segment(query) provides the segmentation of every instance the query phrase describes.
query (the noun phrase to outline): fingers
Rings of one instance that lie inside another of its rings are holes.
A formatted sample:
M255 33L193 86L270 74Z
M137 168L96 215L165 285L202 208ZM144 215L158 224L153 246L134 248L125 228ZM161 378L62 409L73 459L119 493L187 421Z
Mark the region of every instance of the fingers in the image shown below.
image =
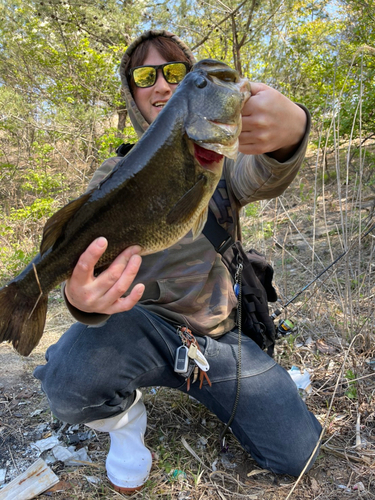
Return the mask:
M108 268L96 277L94 275L95 266L109 245L105 238L99 238L92 242L81 256L70 278L66 283L65 292L68 301L79 310L90 313L111 314L131 309L141 298L145 287L138 283L127 297L122 297L130 288L139 270L142 260L139 254L142 249L138 246L131 246L121 252Z
M105 251L108 245L107 240L103 237L99 237L91 243L84 253L80 257L77 264L74 269L71 278L78 284L84 285L85 284L92 281L94 277L93 275L95 266Z
M129 247L117 257L115 261L111 264L109 268L99 275L96 279L98 288L102 291L102 304L107 307L110 307L128 291L138 273L142 260L140 256L134 252L140 247ZM123 299L121 302L125 305L126 303Z
M258 154L269 153L281 150L287 154L280 155L283 162L299 145L305 134L307 118L303 109L291 101L285 96L276 90L262 83L252 82L251 85L252 94L249 100L246 102L242 111L242 130L239 139L239 151L245 154Z
M128 296L119 298L108 307L108 314L113 314L130 310L138 303L142 296L144 292L145 286L142 284L136 284Z

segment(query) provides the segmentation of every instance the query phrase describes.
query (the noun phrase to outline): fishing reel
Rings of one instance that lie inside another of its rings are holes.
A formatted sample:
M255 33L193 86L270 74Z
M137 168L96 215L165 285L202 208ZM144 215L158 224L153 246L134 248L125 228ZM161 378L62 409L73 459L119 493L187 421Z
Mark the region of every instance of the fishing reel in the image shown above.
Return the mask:
M286 319L284 320L279 320L279 322L277 326L276 327L276 334L277 338L285 337L286 336L291 334L295 329L295 325L290 320Z
M281 314L284 308L283 306L282 308L278 309L270 316L273 321L274 321L276 334L275 333L275 338L278 339L285 337L296 331L296 327L292 321L288 319L280 319L277 325L276 325L275 321L277 317Z

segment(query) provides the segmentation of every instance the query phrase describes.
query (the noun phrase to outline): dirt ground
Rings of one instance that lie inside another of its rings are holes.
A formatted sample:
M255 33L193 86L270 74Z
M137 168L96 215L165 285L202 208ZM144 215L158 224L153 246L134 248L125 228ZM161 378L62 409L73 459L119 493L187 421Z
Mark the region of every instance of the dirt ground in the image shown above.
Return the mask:
M215 500L259 499L272 500L342 499L375 498L375 344L374 303L375 290L372 279L365 292L361 283L355 285L358 293L349 313L363 322L349 337L342 333L347 322L346 313L338 305L339 288L345 286L343 277L334 282L327 282L323 287L310 290L293 305L297 326L291 335L279 341L276 350L276 360L288 370L293 365L310 373L312 391L300 393L325 429L319 456L310 472L297 479L289 476L278 476L263 470L245 453L232 436L228 437L228 453L221 454L217 440L224 425L195 400L178 392L158 387L143 389L144 399L148 412L147 445L153 453L153 466L149 480L142 491L132 495L136 499ZM44 362L44 353L70 325L72 320L57 291L51 294L46 328L41 343L28 358L21 357L7 344L0 344L0 484L8 484L39 458L43 458L60 480L52 489L43 493L40 498L67 499L112 499L122 497L112 489L105 475L105 459L109 444L107 435L93 432L83 426L69 426L57 420L49 409L48 403L32 373L36 366ZM265 220L279 221L273 228L274 241L282 242L273 245L270 255L275 266L281 298L290 297L312 278L307 264L310 248L309 205L303 205L302 182L307 173L302 171L302 176L288 196L288 216L277 212L283 199L269 208ZM329 263L333 260L327 235L335 226L328 221L338 219L337 207L329 200L335 195L326 193L329 211L324 215L329 224L317 226L316 252ZM367 277L374 278L373 241L366 248L351 255L343 274L348 275L351 263L368 262ZM83 453L74 463L55 457L50 449L41 452L42 444L52 439L67 451ZM294 225L304 228L304 235L296 234L289 228ZM338 246L332 254L339 255Z
M351 399L347 396L351 381L344 377L341 384L336 385L346 350L336 342L297 335L278 344L276 354L278 360L286 367L296 364L309 370L313 389L310 395L302 394L310 408L327 427L319 457L310 472L304 476L288 498L297 479L260 470L256 463L241 449L233 437L229 436L229 454L219 454L218 437L223 425L200 404L184 395L161 388L144 389L144 397L149 416L146 442L154 454L154 463L150 479L142 492L134 494L133 498L193 500L214 499L331 499L375 498L375 417L373 398ZM104 465L108 442L107 435L90 432L83 426L68 426L54 418L37 381L32 376L33 368L43 362L43 355L47 346L55 341L70 322L69 315L56 295L50 307L46 331L41 344L28 358L21 357L7 344L0 345L1 380L0 385L0 469L6 470L5 483L15 478L41 456L58 476L60 482L41 496L59 499L90 499L118 497L106 479ZM63 447L83 448L92 462L73 466L53 458L48 450L41 453L35 442L56 436ZM357 370L363 373L358 390L367 395L375 393L374 366L368 363L369 358L366 352L362 357L357 356ZM335 402L330 409L333 393ZM356 446L356 435L361 437Z

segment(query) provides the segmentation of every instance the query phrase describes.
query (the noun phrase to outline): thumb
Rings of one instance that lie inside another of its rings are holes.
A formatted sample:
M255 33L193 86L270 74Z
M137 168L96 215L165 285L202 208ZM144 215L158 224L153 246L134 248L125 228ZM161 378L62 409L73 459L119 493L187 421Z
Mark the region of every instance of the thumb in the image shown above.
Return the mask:
M268 89L269 87L266 85L262 83L258 82L250 82L251 90L251 96L257 95L259 93Z

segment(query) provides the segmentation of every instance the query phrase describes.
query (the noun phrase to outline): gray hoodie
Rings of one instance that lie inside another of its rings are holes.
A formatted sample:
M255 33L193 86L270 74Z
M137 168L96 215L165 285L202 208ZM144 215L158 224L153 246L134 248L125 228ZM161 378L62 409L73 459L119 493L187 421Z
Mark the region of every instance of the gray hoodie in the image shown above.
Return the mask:
M209 335L213 337L219 337L234 327L237 302L233 289L233 281L226 268L211 244L203 234L194 240L190 232L175 245L161 252L143 257L142 264L133 286L137 283L145 283L145 292L140 302L142 306L177 325L187 325L196 335ZM258 200L274 198L282 194L296 176L305 155L310 127L309 113L305 110L308 117L308 124L305 136L297 151L288 161L281 163L266 155L245 155L239 153L236 160L225 159L222 178L210 202L210 207L223 227L235 238L241 239L239 220L240 209L247 204ZM193 63L194 58L189 48L174 34L161 30L152 30L144 33L131 44L126 51L121 62L120 71L128 112L139 138L149 126L140 112L132 96L124 69L126 63L134 49L144 40L153 36L164 36L172 38L182 49ZM121 158L113 157L105 161L95 173L88 187L90 189L100 182L114 167ZM101 324L109 317L105 315L84 313L67 304L70 311L77 320L87 324Z

